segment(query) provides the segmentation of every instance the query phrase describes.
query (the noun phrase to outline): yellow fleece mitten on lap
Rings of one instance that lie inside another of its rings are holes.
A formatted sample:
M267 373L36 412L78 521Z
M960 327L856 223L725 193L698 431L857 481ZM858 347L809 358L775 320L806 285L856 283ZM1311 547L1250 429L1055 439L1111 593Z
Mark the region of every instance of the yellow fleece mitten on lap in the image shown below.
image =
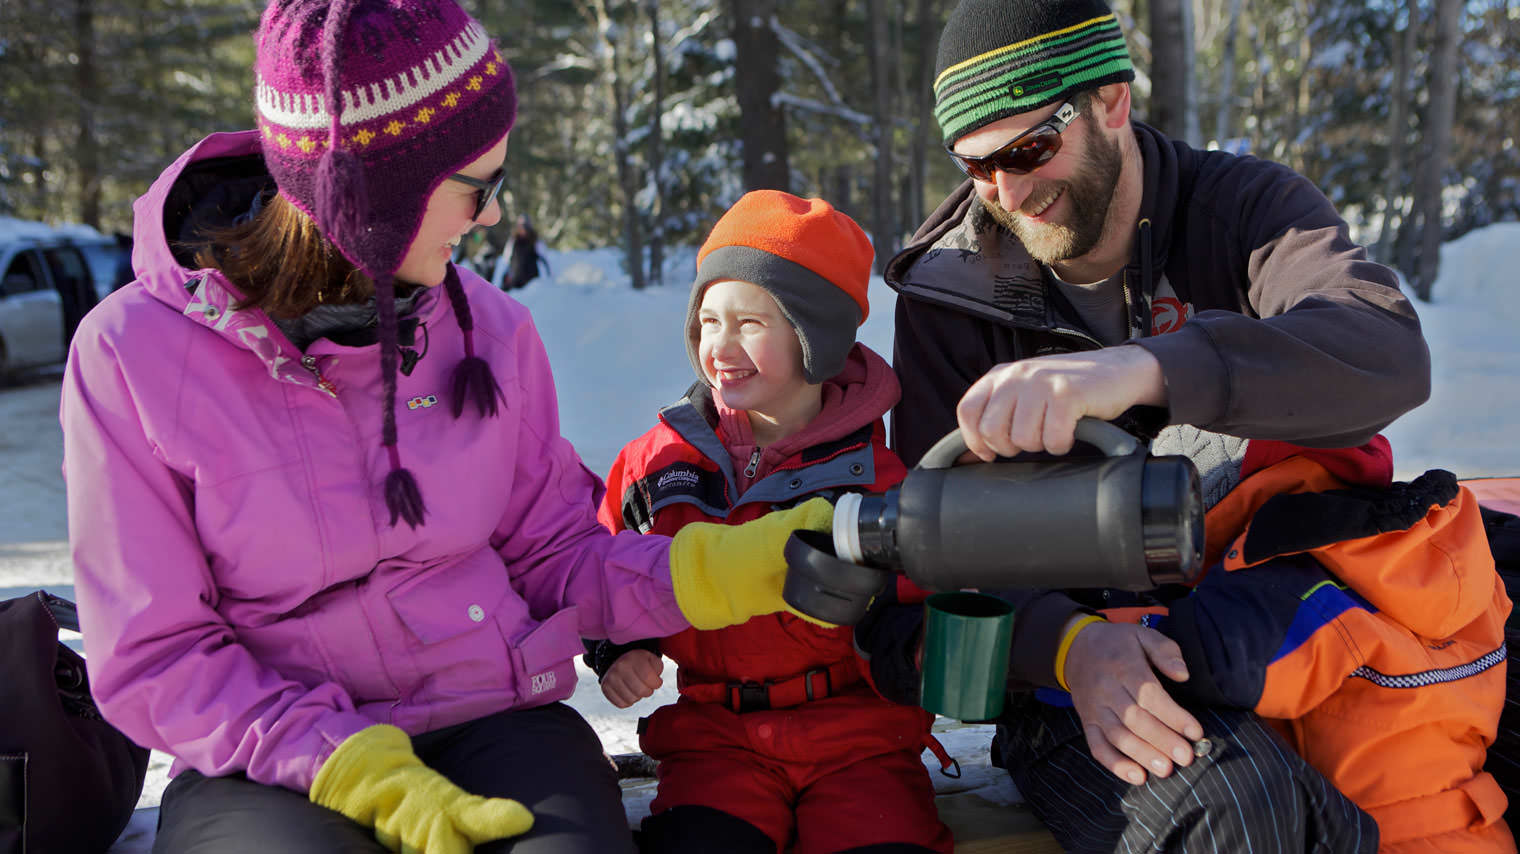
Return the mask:
M736 526L716 523L690 523L674 535L670 550L671 574L678 606L691 624L697 629L713 629L742 623L757 616L785 610L819 625L832 625L806 616L787 606L781 596L787 568L783 552L786 542L794 530L803 529L827 532L832 529L833 505L821 496L785 510L774 511L758 519Z
M411 854L471 854L476 844L519 835L533 827L532 812L515 800L471 795L422 763L413 751L408 734L393 726L374 724L345 739L322 766L310 790L310 800L374 829L377 840L391 850Z

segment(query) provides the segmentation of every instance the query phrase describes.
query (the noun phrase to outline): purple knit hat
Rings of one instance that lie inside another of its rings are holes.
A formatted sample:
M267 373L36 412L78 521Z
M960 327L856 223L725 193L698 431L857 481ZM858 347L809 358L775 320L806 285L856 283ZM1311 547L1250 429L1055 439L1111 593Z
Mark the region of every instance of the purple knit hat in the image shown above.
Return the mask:
M491 149L512 128L517 100L510 68L480 24L450 0L273 0L263 15L257 37L256 106L265 160L282 196L314 219L325 237L375 282L385 401L383 440L392 462L384 493L393 526L399 517L415 528L422 523L426 511L413 476L401 466L397 442L395 404L399 356L393 277L418 231L429 195L444 181ZM453 411L459 418L466 400L473 400L482 415L496 415L499 389L486 362L474 354L472 317L456 270L450 264L444 284L464 336L466 359L455 369ZM336 116L326 106L341 102L343 107Z

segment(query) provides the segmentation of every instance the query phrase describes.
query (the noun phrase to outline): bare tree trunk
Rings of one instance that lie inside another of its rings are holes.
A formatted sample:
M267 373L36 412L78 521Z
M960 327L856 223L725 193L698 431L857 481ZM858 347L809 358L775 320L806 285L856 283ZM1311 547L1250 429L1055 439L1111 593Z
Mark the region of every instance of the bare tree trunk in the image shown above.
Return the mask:
M1203 143L1199 106L1198 88L1196 71L1196 30L1194 6L1193 0L1182 0L1180 6L1182 14L1181 27L1183 38L1183 79L1184 89L1183 112L1184 140L1194 147L1201 147Z
M1189 0L1150 0L1150 15L1152 43L1151 94L1149 118L1160 131L1194 144L1199 142L1196 101L1193 90L1193 38Z
M918 65L914 78L916 83L912 100L915 119L913 127L909 185L907 201L909 215L906 225L916 229L926 215L925 204L927 158L929 154L929 132L938 129L932 114L932 91L935 59L939 30L939 22L932 0L917 0L915 17L919 35L919 43L916 50Z
M841 163L834 168L830 176L832 187L829 198L836 208L847 213L853 209L853 170L850 165Z
M742 145L743 177L746 190L763 189L790 190L790 172L784 113L772 100L780 87L778 58L779 40L771 24L779 0L728 0L734 26L735 58L734 82L740 110L739 126Z
M47 150L47 129L45 125L39 125L34 129L31 137L32 149L32 161L31 168L34 178L34 205L40 219L49 209L49 186L45 178L47 165L49 162Z
M1444 235L1442 215L1442 191L1450 152L1456 100L1460 73L1458 51L1464 6L1462 0L1438 0L1435 7L1436 27L1429 72L1429 100L1424 132L1427 142L1416 187L1416 205L1421 212L1418 267L1413 278L1415 293L1422 300L1429 301L1433 285L1439 271L1439 251Z
M875 254L874 268L879 275L893 252L896 236L892 204L893 186L891 93L886 0L868 0L868 15L870 19L870 52L874 94L875 165L872 192L872 237Z
M1417 23L1419 18L1418 0L1406 0L1407 16L1402 35L1396 38L1394 49L1394 75L1389 125L1389 155L1386 169L1382 219L1375 248L1375 255L1386 263L1394 259L1394 248L1390 243L1390 224L1399 212L1398 200L1405 186L1404 158L1409 136L1408 119L1410 96L1410 67L1416 46Z
M909 105L917 102L909 88L909 64L906 60L908 53L906 46L907 11L912 0L892 0L895 6L891 21L890 55L898 59L892 63L892 103L898 105ZM894 244L909 220L915 220L908 209L912 178L912 139L908 141L910 150L907 154L909 160L908 169L898 169L893 181L892 214ZM904 117L900 116L894 119L894 140L898 122Z
M663 284L664 212L665 200L665 168L663 126L665 71L660 16L659 0L646 0L652 37L653 73L652 131L650 137L649 155L655 193L651 216L652 224L649 255L649 282L657 286Z
M0 37L6 44L4 51L5 94L0 95L0 121L16 136L18 153L24 152L16 166L27 173L28 180L18 175L17 215L41 220L58 214L50 208L49 185L46 176L51 164L48 146L51 137L57 88L51 74L41 73L47 66L46 55L48 46L43 43L43 34L53 30L32 23L45 19L46 0L0 0L0 22L5 32ZM12 74L16 81L27 80L34 85L12 90ZM17 98L16 102L9 101L13 90ZM25 204L19 203L25 189Z
M75 27L75 49L78 59L75 78L78 102L78 128L74 155L79 177L79 218L84 223L99 229L101 218L101 170L99 145L96 133L96 101L100 84L97 73L94 14L94 0L76 0L74 21Z
M1221 146L1232 137L1231 114L1235 93L1236 49L1242 0L1229 0L1228 15L1221 60L1221 76L1215 122L1215 139Z
M1268 39L1267 29L1259 19L1258 0L1248 0L1251 13L1248 43L1254 46L1255 61L1258 69L1269 67L1265 45ZM1268 74L1258 73L1254 77L1251 99L1251 114L1257 119L1256 124L1257 139L1264 145L1266 140L1260 136L1263 126L1261 119L1266 113L1266 90Z
M1303 171L1305 163L1299 138L1310 110L1310 66L1313 55L1312 29L1309 25L1314 15L1312 0L1295 0L1294 5L1298 23L1298 73L1292 111L1291 131L1287 136L1288 149L1291 154L1290 164L1295 170Z
M613 122L615 166L623 198L624 244L626 263L633 289L642 290L645 286L642 239L636 200L638 181L628 144L629 132L626 113L627 108L625 86L622 73L618 40L620 31L610 19L606 0L596 0L594 6L599 32L604 40L604 71L613 95Z
M1411 200L1410 209L1400 221L1394 238L1395 266L1412 282L1416 273L1419 238L1423 214L1416 197Z

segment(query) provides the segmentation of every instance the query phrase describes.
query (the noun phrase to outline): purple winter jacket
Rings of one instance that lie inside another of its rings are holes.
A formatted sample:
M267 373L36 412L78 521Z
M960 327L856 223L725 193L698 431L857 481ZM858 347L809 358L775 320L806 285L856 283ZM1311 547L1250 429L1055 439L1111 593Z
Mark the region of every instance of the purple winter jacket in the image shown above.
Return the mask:
M451 416L449 379L464 344L448 300L429 292L417 312L427 329L428 351L409 376L399 376L397 414L402 462L416 476L429 512L424 527L390 526L381 486L390 466L380 440L382 396L377 346L347 347L320 339L301 354L260 310L235 310L236 295L218 273L179 266L165 237L166 199L181 199L195 180L170 191L191 163L258 154L257 136L248 132L209 136L174 163L135 205L134 283L112 294L84 319L71 347L61 402L71 546L93 691L105 716L133 739L209 776L235 773L304 792L331 751L350 734L375 723L391 723L415 735L506 709L543 705L571 695L582 636L624 640L673 634L689 627L674 601L666 538L611 534L595 520L604 487L559 432L556 395L543 345L526 309L473 274L460 270L474 318L476 351L490 362L506 401L500 417Z

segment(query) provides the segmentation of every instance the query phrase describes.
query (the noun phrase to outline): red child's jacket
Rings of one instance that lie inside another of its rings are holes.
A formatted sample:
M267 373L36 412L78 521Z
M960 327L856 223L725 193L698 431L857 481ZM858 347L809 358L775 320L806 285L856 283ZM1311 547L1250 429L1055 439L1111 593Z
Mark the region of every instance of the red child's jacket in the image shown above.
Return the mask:
M613 531L627 529L671 535L690 522L742 523L817 495L833 496L845 491L883 491L902 480L907 470L886 446L882 417L898 398L898 385L889 365L877 354L857 343L840 375L823 384L823 408L804 430L763 449L755 445L745 414L721 407L708 387L698 382L683 400L660 411L660 423L622 450L610 471L599 519ZM743 624L716 630L690 629L659 641L659 651L677 663L681 702L658 712L645 735L646 749L656 753L663 739L652 728L686 714L704 715L691 704L714 704L745 713L815 704L818 711L837 707L851 722L829 736L818 730L816 742L802 733L795 746L798 757L827 763L831 755L859 757L894 749L919 750L932 717L921 709L891 704L877 696L869 684L868 667L855 650L850 627L823 628L784 612L754 618Z

